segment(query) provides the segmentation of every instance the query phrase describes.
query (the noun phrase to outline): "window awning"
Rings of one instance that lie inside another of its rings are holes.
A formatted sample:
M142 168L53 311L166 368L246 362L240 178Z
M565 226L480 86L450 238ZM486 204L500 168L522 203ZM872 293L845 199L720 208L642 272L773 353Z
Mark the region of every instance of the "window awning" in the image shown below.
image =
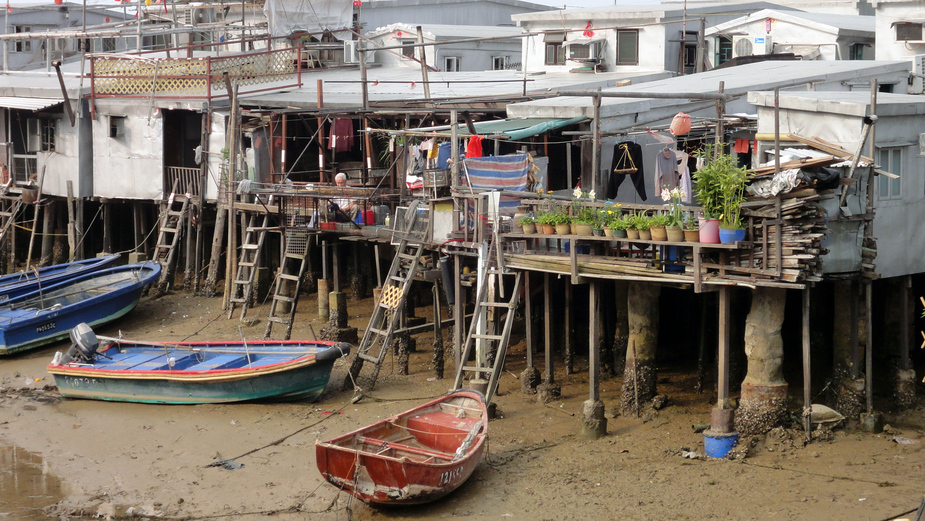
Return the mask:
M17 109L24 110L39 111L64 102L64 99L33 98L23 97L0 97L0 108Z
M483 136L504 137L515 140L521 139L589 120L589 118L583 116L569 119L545 118L508 119L479 122L473 123L477 134ZM445 134L452 128L447 125L433 127L414 129L415 132L429 132ZM471 137L470 133L464 124L459 124L458 131L458 137Z
M604 42L606 38L592 38L594 39L570 40L563 44L567 47L573 45L579 45L596 44Z
M566 32L558 32L556 33L546 33L544 36L544 43L563 43L566 39Z

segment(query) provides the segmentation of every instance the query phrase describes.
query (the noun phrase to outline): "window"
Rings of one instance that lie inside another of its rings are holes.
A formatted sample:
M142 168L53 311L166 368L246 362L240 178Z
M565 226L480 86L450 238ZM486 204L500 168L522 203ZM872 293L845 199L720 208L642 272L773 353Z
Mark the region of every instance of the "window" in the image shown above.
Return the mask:
M565 50L563 44L565 40L565 33L548 33L544 35L545 49L545 65L565 65Z
M16 52L30 53L33 51L32 40L16 40L13 51ZM27 33L31 32L31 26L20 26L16 25L18 26L14 26L14 33Z
M401 53L403 57L408 58L415 58L415 49L414 45L416 40L404 39L401 42L402 48Z
M878 148L879 158L878 162L881 168L886 171L897 175L902 176L901 168L902 164L902 148L898 147L891 147L887 148ZM901 177L895 179L882 175L878 177L878 199L885 200L901 199Z
M38 119L36 118L26 119L28 139L26 151L31 153L41 151L50 152L55 150L56 120L44 118Z
M457 72L461 69L459 69L460 58L455 56L445 56L444 59L444 71L449 72Z
M895 23L896 37L896 41L922 41L922 23L913 23L900 22Z
M115 52L116 49L115 38L102 38L101 43L101 52Z
M730 61L733 57L733 50L732 39L727 37L720 37L716 39L716 47L715 64L718 65Z
M634 65L638 64L638 30L617 30L617 42L616 65Z
M849 52L849 60L864 60L864 52L865 44L859 43L854 43L856 44L851 44Z
M492 56L492 70L504 70L507 68L509 60L509 56Z
M125 136L125 124L126 116L110 116L110 138L117 138Z

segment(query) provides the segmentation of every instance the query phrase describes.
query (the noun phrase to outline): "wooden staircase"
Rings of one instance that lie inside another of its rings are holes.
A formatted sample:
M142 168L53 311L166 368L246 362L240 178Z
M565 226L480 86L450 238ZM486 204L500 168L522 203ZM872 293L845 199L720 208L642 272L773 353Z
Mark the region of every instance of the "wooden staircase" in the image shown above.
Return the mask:
M16 216L23 203L21 197L15 196L0 196L0 244L7 237L7 233L15 221Z
M259 214L255 212L250 215L241 248L236 274L231 287L231 294L229 300L228 319L232 317L235 308L235 304L240 303L241 307L240 319L245 317L253 297L254 283L260 263L260 259L266 234L271 228L267 228L269 217L267 213Z
M418 212L419 203L414 203L405 213L403 226L396 228L405 231L395 231L393 236L400 239L388 274L381 289L381 293L360 344L354 355L348 374L343 385L344 390L356 388L363 369L367 362L374 364L368 385L370 390L374 387L382 364L389 349L393 335L398 326L407 295L420 264L420 260L424 249L424 237L416 236L412 230L429 228L430 212Z

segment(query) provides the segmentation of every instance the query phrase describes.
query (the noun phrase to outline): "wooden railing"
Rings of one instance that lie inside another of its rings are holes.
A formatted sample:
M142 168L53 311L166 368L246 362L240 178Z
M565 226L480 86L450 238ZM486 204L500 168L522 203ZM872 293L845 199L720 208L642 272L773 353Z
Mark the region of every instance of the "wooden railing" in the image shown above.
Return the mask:
M173 167L167 166L165 176L165 193L175 189L175 193L188 194L193 197L200 198L202 194L201 187L201 172L200 168L179 167Z

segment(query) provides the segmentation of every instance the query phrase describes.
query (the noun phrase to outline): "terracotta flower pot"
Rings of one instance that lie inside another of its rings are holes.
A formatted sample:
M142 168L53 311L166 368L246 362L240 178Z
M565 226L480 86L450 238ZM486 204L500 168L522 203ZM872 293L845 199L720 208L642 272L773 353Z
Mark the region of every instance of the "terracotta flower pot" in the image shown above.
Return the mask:
M666 227L662 226L652 226L650 229L651 236L651 240L656 241L667 241L668 239Z
M609 227L605 227L604 230L604 236L607 237L613 237L613 232L615 231Z
M681 227L674 226L666 227L667 238L668 242L684 242L684 233Z
M640 240L652 240L651 230L638 230Z
M572 230L572 234L577 235L592 235L592 227L590 224L582 223L573 223L571 226Z
M532 234L536 233L536 225L533 223L526 223L522 224L523 233L526 234Z
M684 238L685 242L690 242L694 243L699 242L699 230L684 230Z
M627 238L632 239L638 239L640 238L639 231L636 229L628 229L626 230L627 236Z
M555 227L555 233L559 235L569 235L571 232L571 226L568 224L556 224Z
M543 224L542 227L542 233L546 235L553 235L555 232L555 226L551 224Z

